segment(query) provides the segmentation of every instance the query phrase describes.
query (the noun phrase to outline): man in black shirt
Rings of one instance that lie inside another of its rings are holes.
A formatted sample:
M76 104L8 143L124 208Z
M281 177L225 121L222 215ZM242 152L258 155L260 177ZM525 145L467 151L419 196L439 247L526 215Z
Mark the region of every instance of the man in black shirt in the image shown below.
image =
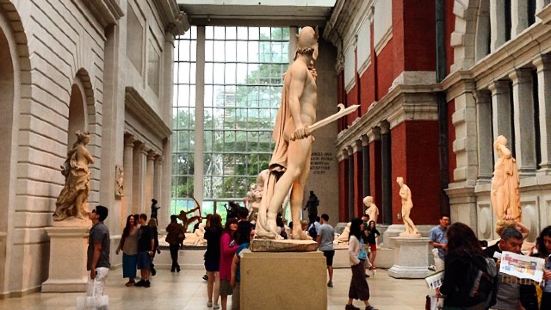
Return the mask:
M89 276L87 295L92 296L93 289L95 292L95 296L99 296L103 295L105 285L105 281L110 267L109 257L110 249L110 237L108 228L103 222L108 215L108 209L103 206L99 205L89 213L89 217L93 224L89 232L89 242L87 252L87 268L90 272L90 278Z
M155 246L153 233L151 229L147 224L147 214L140 214L139 220L140 228L138 234L138 251L137 264L141 274L141 280L134 286L150 287L150 283L149 278L150 278L151 258L154 254Z

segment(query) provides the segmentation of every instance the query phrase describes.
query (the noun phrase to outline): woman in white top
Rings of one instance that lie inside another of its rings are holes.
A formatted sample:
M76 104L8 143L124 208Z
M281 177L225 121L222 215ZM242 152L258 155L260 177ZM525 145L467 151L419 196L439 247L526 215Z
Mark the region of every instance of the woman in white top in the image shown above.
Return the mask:
M353 299L359 299L365 302L366 310L375 310L369 303L368 300L370 296L368 284L365 276L365 272L364 268L367 257L367 254L365 250L365 246L361 237L362 232L365 228L362 220L358 218L354 218L351 222L348 252L349 252L349 258L352 272L352 276L349 291L349 299L345 309L348 310L360 310L360 308L353 306Z

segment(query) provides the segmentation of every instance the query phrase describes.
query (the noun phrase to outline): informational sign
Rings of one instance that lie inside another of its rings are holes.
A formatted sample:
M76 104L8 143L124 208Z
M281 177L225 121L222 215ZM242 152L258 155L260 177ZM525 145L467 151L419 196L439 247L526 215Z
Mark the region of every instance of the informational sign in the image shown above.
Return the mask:
M529 279L539 283L543 280L543 272L545 261L543 258L532 257L523 255L516 254L511 252L504 251L501 256L501 260L499 272L507 275L515 277L521 279Z
M312 174L317 175L322 175L331 169L332 163L336 162L335 155L331 152L313 152L311 156L311 167L310 167Z

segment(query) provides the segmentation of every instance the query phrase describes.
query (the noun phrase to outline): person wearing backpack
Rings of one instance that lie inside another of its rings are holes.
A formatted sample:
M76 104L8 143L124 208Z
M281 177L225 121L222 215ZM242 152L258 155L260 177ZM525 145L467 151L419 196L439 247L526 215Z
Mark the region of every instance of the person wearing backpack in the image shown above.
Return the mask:
M444 309L458 309L479 310L488 309L495 301L495 293L496 273L495 263L491 260L487 260L483 253L479 242L471 228L462 223L454 223L447 229L448 251L445 260L444 277L442 286L440 288L439 293L444 296Z
M538 310L538 303L535 286L531 284L510 283L511 281L503 282L503 276L499 273L498 278L497 293L496 304L491 308L498 310L515 310L519 309L530 310ZM485 249L484 253L487 257L496 259L494 257L495 252L509 251L518 254L522 254L521 249L523 241L523 234L513 226L505 228L500 235L501 239L496 244Z

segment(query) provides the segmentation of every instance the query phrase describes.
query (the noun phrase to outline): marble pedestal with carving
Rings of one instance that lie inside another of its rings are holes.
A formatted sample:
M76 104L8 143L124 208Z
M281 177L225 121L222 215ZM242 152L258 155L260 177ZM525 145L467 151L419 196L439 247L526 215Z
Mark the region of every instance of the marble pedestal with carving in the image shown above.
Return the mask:
M88 275L86 268L88 240L89 227L46 227L46 231L50 240L50 250L49 273L48 279L42 285L42 292L82 292L86 291Z
M325 258L320 251L312 252L249 252L244 254L241 260L240 309L249 309L278 310L283 308L291 310L312 309L327 309L327 276Z
M397 278L423 278L429 275L432 271L428 270L429 262L429 239L423 237L419 238L397 237L391 237L392 241L395 245L394 250L394 265L388 270L388 274L392 277Z

